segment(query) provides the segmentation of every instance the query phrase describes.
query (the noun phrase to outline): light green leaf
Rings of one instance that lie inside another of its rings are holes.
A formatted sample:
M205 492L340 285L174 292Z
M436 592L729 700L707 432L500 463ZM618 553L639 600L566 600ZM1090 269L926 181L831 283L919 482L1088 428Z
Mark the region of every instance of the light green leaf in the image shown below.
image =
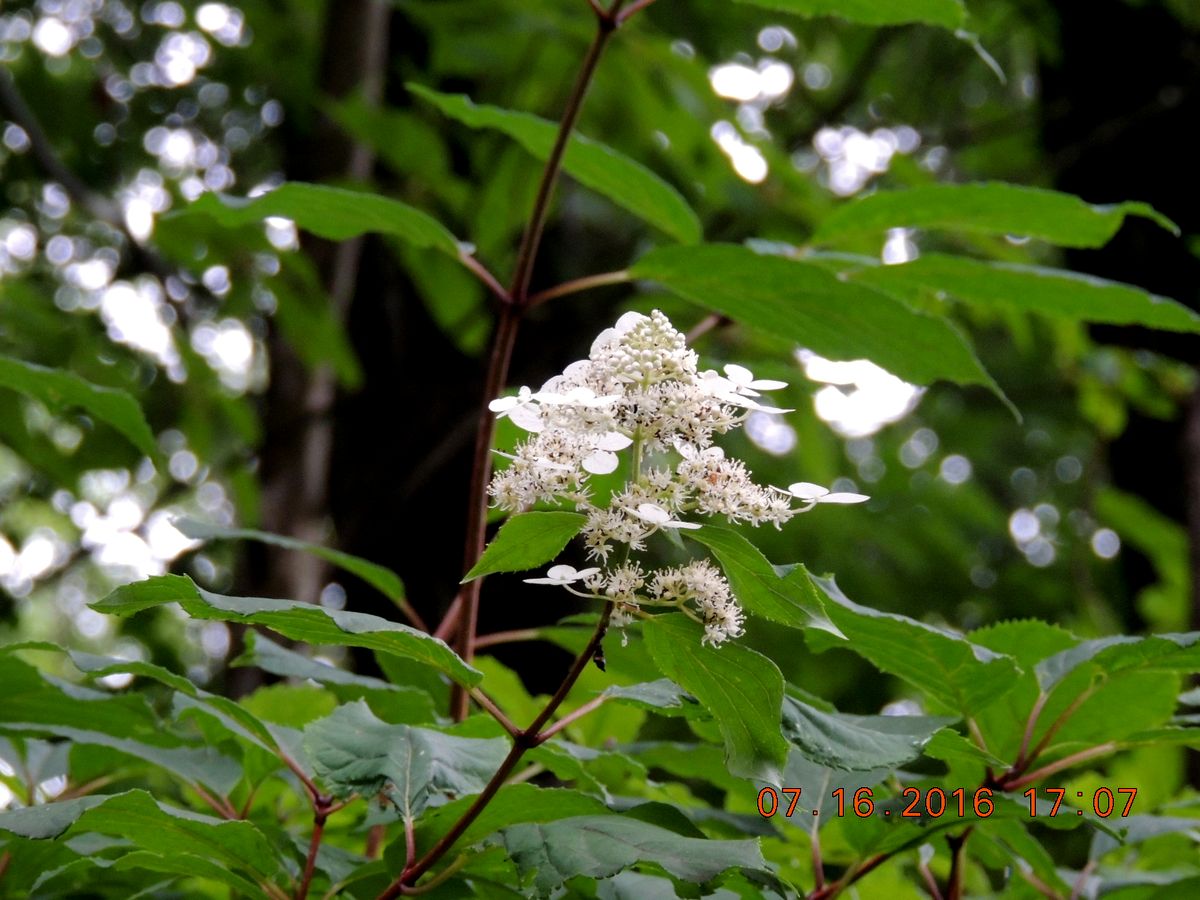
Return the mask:
M479 560L463 579L464 583L489 574L529 570L555 558L586 523L586 517L578 513L552 511L524 513L512 516L504 523Z
M1012 659L972 643L960 634L923 623L898 614L887 613L861 606L846 598L833 580L815 577L811 578L827 597L825 608L830 618L849 639L843 645L827 641L822 632L808 632L810 642L844 647L869 660L882 670L906 680L955 712L968 716L1004 694L1015 684L1019 672Z
M1190 672L1200 671L1200 632L1152 635L1144 638L1124 635L1120 635L1086 641L1039 662L1036 670L1040 687L1047 693L1080 666L1088 664L1107 675L1135 669Z
M933 735L924 748L925 755L931 758L953 763L958 762L976 763L995 768L1007 768L1009 764L984 750L967 738L952 729L944 728Z
M356 576L371 585L397 604L404 603L406 596L403 582L395 572L383 566L338 550L281 535L249 529L233 529L186 518L174 520L173 525L185 535L196 540L247 540L256 541L316 556Z
M603 195L635 215L683 243L694 243L701 239L701 226L697 217L677 190L643 165L598 142L576 133L571 138L563 159L563 169L583 185ZM435 106L444 114L470 127L494 129L517 141L527 152L542 161L548 159L554 145L558 128L557 124L528 113L475 103L464 95L443 94L410 82L407 87L413 93Z
M464 738L418 727L388 724L375 717L365 703L358 701L339 707L334 713L305 728L304 745L317 773L340 798L356 792L369 797L385 791L406 821L413 821L427 807L444 801L444 796L479 793L508 753L508 742L503 739Z
M696 697L714 717L725 744L727 767L732 774L778 784L782 767L786 759L787 744L781 733L780 722L783 694L783 677L771 660L740 644L728 642L718 648L701 645L703 629L679 613L653 617L643 623L643 634L650 653L665 675Z
M548 823L516 825L503 831L504 845L522 873L536 870L533 886L538 895L546 895L569 878L579 875L600 878L610 876L641 861L653 862L677 878L695 882L705 881L731 868L765 870L765 864L755 840L724 841L684 837L660 827L625 816L576 816Z
M927 316L886 295L866 287L841 280L818 265L776 255L761 255L741 246L713 244L694 247L659 248L643 256L630 270L633 277L653 280L684 299L776 337L784 337L835 361L868 358L904 379L921 385L943 378L961 384L982 384L999 392L962 335L943 319Z
M695 713L703 713L695 699L671 680L663 678L654 681L638 683L626 686L614 685L604 690L603 695L612 699L644 709L649 709L664 715L691 715Z
M830 631L839 637L843 637L826 615L822 601L802 566L792 567L782 576L749 540L732 530L706 525L698 529L688 531L686 536L710 549L720 564L737 599L747 612L793 628L814 628Z
M1186 832L1193 841L1200 842L1200 818L1194 818L1154 815L1130 815L1114 823L1120 839L1100 831L1094 835L1089 855L1089 859L1096 860L1112 850L1140 843L1161 835ZM1129 794L1115 794L1115 801L1118 811L1123 808L1128 798Z
M291 182L258 197L244 198L208 192L183 210L181 214L204 214L213 218L224 227L237 227L258 222L268 217L279 216L294 220L299 228L331 240L340 241L368 233L393 235L419 247L434 248L456 258L460 255L459 244L451 233L433 217L407 204L375 194L321 185Z
M1185 332L1200 332L1200 315L1173 300L1152 294L1136 287L1087 275L1048 268L982 261L930 253L904 265L876 266L862 270L853 279L887 293L907 296L924 289L944 292L966 303L983 307L1028 312L1081 321L1125 325L1136 325Z
M826 712L786 695L783 701L783 734L806 758L819 765L842 770L864 770L876 768L894 768L916 759L934 734L956 720L942 717L908 716L861 716Z
M157 459L159 454L154 435L146 421L140 407L133 397L124 391L95 385L70 372L46 367L0 355L0 387L11 389L37 400L54 409L66 407L77 408L114 428L126 438L140 451L152 459Z
M164 575L120 587L104 599L90 605L97 611L125 616L150 608L176 602L193 618L261 625L291 639L321 645L356 646L413 659L436 668L462 684L473 685L483 676L466 664L442 641L418 630L369 614L327 609L303 602L276 599L231 597L212 593L198 587L186 576Z
M599 799L575 790L537 787L529 784L511 784L500 788L494 797L458 840L455 845L460 851L495 832L516 824L531 822L547 822L574 816L607 814L608 810ZM464 797L422 815L415 832L418 853L426 852L456 822L472 803L474 798Z
M875 26L916 22L941 26L948 29L960 29L965 19L965 10L960 0L735 0L738 2L807 17L820 16L836 16L848 21Z
M1129 214L1148 218L1175 234L1178 227L1145 203L1129 202L1112 205L1090 205L1074 195L996 182L975 184L939 184L898 191L881 191L843 204L820 224L811 242L824 245L849 237L876 236L882 239L888 229L898 227L956 230L1001 236L1014 235L1038 239L1065 247L1098 247L1108 242Z

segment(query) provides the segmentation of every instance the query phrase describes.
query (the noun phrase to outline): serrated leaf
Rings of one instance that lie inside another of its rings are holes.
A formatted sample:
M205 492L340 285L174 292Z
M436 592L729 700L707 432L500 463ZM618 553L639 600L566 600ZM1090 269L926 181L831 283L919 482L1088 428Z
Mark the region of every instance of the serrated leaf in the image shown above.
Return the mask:
M961 384L981 384L999 392L964 337L945 320L925 315L884 294L838 278L820 266L776 255L760 255L742 246L711 244L692 247L667 247L648 252L630 270L632 277L653 280L684 299L771 335L793 340L818 354L836 360L868 358L903 379L922 385L941 379Z
M1094 835L1089 854L1089 859L1096 860L1109 852L1118 848L1137 844L1161 835L1186 832L1192 841L1200 843L1200 818L1192 818L1156 815L1131 815L1113 823L1119 837L1100 832ZM1118 794L1115 801L1123 808L1129 794Z
M607 814L608 810L599 799L575 790L560 788L545 788L527 784L512 784L501 787L489 803L458 840L455 845L460 851L493 833L519 823L546 822L574 816ZM419 853L425 852L455 823L472 803L473 797L464 797L425 813L420 819L415 832L416 843Z
M1021 619L998 622L972 631L968 636L972 643L1012 657L1023 669L1030 670L1041 660L1079 644L1078 638L1061 626L1035 619Z
M834 581L813 576L812 581L826 594L826 612L849 640L841 646L869 660L882 670L905 680L961 715L968 716L1004 694L1014 685L1019 671L1011 658L972 643L960 634L932 626L901 615L883 612L859 605L845 597ZM812 631L809 638L822 634Z
M504 845L522 872L536 871L533 887L540 895L546 895L572 876L608 877L641 861L655 863L677 878L694 882L705 881L731 868L765 870L765 863L755 840L725 841L683 837L663 828L625 816L581 816L540 824L521 824L503 831Z
M231 597L212 593L198 587L187 576L163 575L120 587L105 598L90 605L96 611L126 616L154 607L176 602L193 618L261 625L291 639L319 645L357 646L413 659L436 668L460 683L470 686L480 681L481 673L466 664L442 641L416 629L369 614L327 609L303 602L276 599Z
M571 138L562 161L564 171L587 187L603 195L625 209L683 243L693 243L701 239L701 226L698 218L678 191L646 167L603 144L576 133ZM407 86L411 92L437 107L444 114L470 127L497 130L511 138L537 159L544 161L549 157L555 142L558 124L531 114L477 103L464 95L444 94L410 82Z
M290 182L258 197L244 198L207 192L183 210L180 214L203 214L211 217L224 227L237 227L258 222L268 217L276 216L290 218L302 229L331 240L340 241L368 233L379 233L398 237L416 246L436 249L455 258L459 257L459 244L451 233L433 217L407 204L375 194L322 185Z
M403 582L395 572L386 567L335 549L281 535L250 529L231 529L186 518L174 520L173 525L187 537L198 540L251 540L316 556L356 576L374 587L394 602L399 604L406 603L406 594Z
M54 409L66 407L77 408L118 431L141 452L152 459L158 459L160 455L152 432L137 401L126 392L93 384L70 372L46 367L0 355L0 387L11 389L41 402Z
M924 748L925 756L947 762L958 762L962 761L976 763L993 768L1006 769L1008 764L980 747L970 740L952 729L944 728L933 735Z
M908 716L860 716L822 711L790 696L784 696L782 711L783 734L802 755L818 765L841 770L864 770L878 768L894 768L916 759L934 734L956 720L942 717Z
M1064 247L1098 247L1108 242L1129 215L1149 218L1175 234L1176 226L1145 203L1129 202L1111 205L1091 205L1071 194L996 182L974 184L938 184L897 191L881 191L849 202L839 207L819 225L813 239L813 244L827 244L847 237L878 236L881 240L888 229L899 227L955 230L1003 236L1014 235L1044 240Z
M447 795L456 796L480 792L497 769L510 748L504 739L465 738L407 725L391 725L375 717L365 703L358 701L342 706L331 715L309 725L304 732L304 745L318 775L326 781L340 798L356 793L371 797L385 790L405 820L412 821L428 806L444 802Z
M1042 267L983 261L937 254L927 254L902 265L875 266L861 270L853 277L856 281L902 297L913 295L923 289L946 293L968 304L986 308L1027 312L1071 320L1121 325L1136 325L1182 332L1200 332L1200 315L1171 299L1155 295L1137 287L1088 275Z
M735 0L737 2L761 7L775 11L808 17L821 16L836 16L851 22L874 26L913 23L922 23L940 26L951 30L960 28L965 20L965 10L960 0Z
M602 695L643 709L649 709L664 715L689 715L695 712L702 712L698 704L697 700L669 679L664 678L648 682L644 682L626 686L614 685L605 689Z
M558 511L524 513L512 516L504 523L479 560L465 576L462 584L492 573L523 571L532 569L554 559L587 522L583 514Z
M1139 637L1120 635L1086 641L1039 662L1036 670L1038 681L1043 691L1048 692L1079 667L1087 664L1108 675L1123 671L1142 668L1159 671L1200 672L1200 631Z
M782 576L749 540L732 530L706 525L699 529L689 530L687 536L711 550L721 566L738 601L747 612L793 628L816 628L843 637L826 615L821 598L802 567L793 567Z
M727 766L732 774L778 784L788 745L781 734L780 720L783 697L783 679L775 663L747 647L729 641L718 648L701 645L703 629L679 613L653 617L643 623L643 634L650 653L665 675L696 697L714 717L724 740Z

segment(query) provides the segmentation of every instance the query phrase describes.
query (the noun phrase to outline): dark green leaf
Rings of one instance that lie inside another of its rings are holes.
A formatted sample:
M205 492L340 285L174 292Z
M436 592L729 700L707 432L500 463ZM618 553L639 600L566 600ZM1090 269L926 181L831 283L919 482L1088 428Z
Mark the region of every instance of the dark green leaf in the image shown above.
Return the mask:
M948 29L958 29L964 23L965 11L960 0L736 0L740 2L786 13L791 13L807 17L818 16L836 16L852 22L876 26L916 22L941 26Z
M733 774L778 784L788 745L779 730L783 695L783 678L774 662L748 648L729 641L717 649L701 645L703 629L679 613L655 617L643 623L643 634L650 653L666 675L696 697L715 718L725 744L727 768Z
M298 227L321 237L338 241L369 233L393 235L417 246L437 249L455 258L459 256L459 244L451 233L435 219L420 210L398 201L375 194L321 185L292 182L255 198L243 198L211 193L204 194L184 210L182 214L204 214L213 218L224 227L236 227L259 222L267 217L278 216L294 220Z
M861 716L825 712L786 695L783 701L783 734L806 758L819 765L842 770L863 770L877 768L894 768L916 759L935 733L955 720L946 718L917 716Z
M157 459L159 454L154 435L144 417L142 410L132 396L123 391L95 385L67 371L49 368L0 355L0 387L11 389L37 400L54 409L66 407L77 408L112 427L123 435L139 450L152 459Z
M1156 815L1132 815L1113 822L1120 838L1101 832L1094 835L1089 855L1090 859L1094 860L1119 847L1133 845L1161 835L1183 832L1188 832L1192 840L1200 842L1200 818L1191 818ZM1115 801L1123 808L1129 794L1117 794Z
M701 223L678 191L644 166L604 145L579 134L573 134L563 158L563 169L582 184L603 195L635 215L684 243L693 243L701 239ZM527 113L476 103L464 95L443 94L410 82L407 89L435 106L444 114L473 128L496 129L516 141L530 154L542 161L548 159L555 142L558 124Z
M821 597L811 583L802 566L792 567L783 577L748 539L732 530L707 525L688 532L687 536L710 549L720 564L737 599L747 612L794 628L818 628L842 636L826 615Z
M501 787L494 797L458 840L456 847L462 850L497 831L519 823L552 821L573 816L607 814L608 810L600 800L578 791L559 788L544 788L526 784L514 784ZM427 813L421 817L415 832L418 852L426 851L453 825L472 803L474 798L463 797Z
M813 577L813 582L826 594L826 612L849 640L842 646L866 658L882 670L902 678L925 692L949 709L967 716L1004 694L1014 685L1018 671L1012 659L972 643L960 634L923 623L898 614L886 613L861 606L846 598L833 580ZM822 633L810 632L810 639Z
M509 748L504 739L465 738L407 725L391 725L376 718L362 701L342 705L333 714L307 726L303 742L318 775L327 781L337 796L344 797L356 792L369 797L385 791L405 820L413 821L426 807L443 801L445 793L455 796L479 792L501 764Z
M961 384L982 384L998 390L961 334L944 320L927 316L886 295L860 285L841 280L820 266L776 255L760 255L745 247L713 244L694 247L663 248L649 252L631 268L632 276L656 281L680 297L770 335L790 339L823 356L837 360L868 358L902 378L921 385L943 378Z
M288 638L314 644L357 646L410 658L435 667L461 683L471 686L480 680L481 674L466 664L442 641L418 630L371 615L341 610L332 610L301 602L275 599L230 597L205 591L184 576L165 575L123 586L91 606L101 612L124 616L177 601L191 617L264 626Z
M586 516L577 513L554 511L550 512L530 512L513 516L504 523L479 560L463 579L463 583L492 573L530 570L555 558L586 523Z
M676 684L668 679L665 678L626 686L614 685L604 690L604 696L645 709L649 709L665 715L681 714L688 715L694 711L701 712L696 700Z
M854 280L890 294L907 296L922 289L944 292L967 303L988 308L1029 312L1081 321L1125 325L1137 325L1184 332L1200 332L1200 316L1174 300L1155 295L1133 286L1067 271L930 254L903 265L877 266L861 270Z
M543 824L521 824L503 831L505 847L522 872L536 871L533 888L543 896L573 876L608 877L640 861L653 862L677 878L695 882L705 881L731 868L740 867L763 871L765 864L755 840L721 841L683 837L665 829L625 816L580 816Z
M1147 217L1176 234L1179 229L1145 203L1131 202L1104 206L1090 205L1074 195L1002 183L932 185L900 191L881 191L852 201L836 209L818 228L812 242L819 245L862 235L883 237L888 229L898 227L957 230L1002 236L1013 235L1034 238L1069 247L1101 247L1114 235L1128 215Z

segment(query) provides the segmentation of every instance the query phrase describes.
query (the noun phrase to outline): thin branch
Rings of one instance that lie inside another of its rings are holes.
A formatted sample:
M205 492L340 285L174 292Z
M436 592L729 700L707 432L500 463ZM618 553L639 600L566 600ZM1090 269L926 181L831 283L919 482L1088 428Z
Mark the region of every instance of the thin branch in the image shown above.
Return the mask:
M814 875L814 891L818 891L824 888L826 882L823 857L819 836L818 825L814 821L810 841L810 849Z
M638 12L651 5L656 0L636 0L616 16L616 21L618 25L623 24L630 18Z
M1028 761L1028 750L1040 715L1049 697L1048 693L1040 692L1027 720L1019 750L1014 765L1014 769L1019 770L1023 768Z
M951 865L946 894L946 900L961 900L963 889L963 880L965 865L965 845L972 832L972 828L968 827L961 835L948 837L947 842L951 851Z
M810 893L807 900L826 900L833 897L856 882L892 857L892 853L879 853L865 860L860 864L850 870L840 879Z
M439 639L446 640L455 632L461 611L465 592L465 586L455 597L432 634Z
M369 860L378 859L383 841L386 835L386 830L387 826L384 824L379 824L372 827L368 832L367 839L364 850L364 856Z
M689 345L700 337L718 327L728 324L733 321L726 317L716 314L710 314L703 319L685 335L685 339Z
M416 859L416 853L415 834L413 822L412 818L406 817L404 821L405 856L405 870L412 866Z
M1054 736L1090 697L1094 692L1094 688L1089 687L1074 699L1055 720L1032 751L1031 759L1036 759L1049 745Z
M512 722L492 699L483 691L477 687L470 690L470 696L486 711L493 716L512 737L519 734L521 729Z
M528 728L515 734L513 746L487 784L464 813L425 855L404 870L379 896L378 900L392 900L404 893L422 875L449 851L458 839L483 811L527 751L536 746L540 730L561 704L593 657L607 631L609 619L614 607L612 602L607 602L590 639L573 663L558 689Z
M223 797L219 800L210 794L198 784L193 784L192 787L200 798L211 808L221 816L226 819L233 820L239 818L237 811Z
M315 871L316 861L324 831L324 827L330 810L324 804L318 804L314 814L314 826L302 878L296 890L295 900L306 900L310 885Z
M476 650L501 644L528 641L535 641L540 639L540 629L518 629L508 631L496 632L478 637L475 642Z
M1089 860L1080 872L1072 888L1070 896L1070 900L1077 900L1082 894L1087 884L1087 880L1096 866L1096 860Z
M1039 893L1050 900L1062 900L1062 895L1044 882L1031 871L1022 869L1018 872L1024 880Z
M470 253L460 252L459 261L486 286L499 299L504 303L511 303L511 298L508 292L486 266Z
M538 744L543 743L559 732L602 705L607 701L608 697L602 694L589 701L561 718L537 736Z
M296 776L301 782L307 790L311 800L314 804L318 803L323 796L315 784L292 758L281 750L278 755L281 760Z
M1117 750L1119 746L1116 742L1107 742L1072 754L1040 768L1022 777L1012 781L1006 781L1002 787L1007 791L1013 791L1085 761L1111 753Z
M598 287L626 283L633 278L627 269L618 271L595 274L567 281L555 286L531 295L526 299L526 306L533 307L558 298Z
M943 900L942 894L935 877L929 867L923 860L918 860L918 870L932 899L935 900Z

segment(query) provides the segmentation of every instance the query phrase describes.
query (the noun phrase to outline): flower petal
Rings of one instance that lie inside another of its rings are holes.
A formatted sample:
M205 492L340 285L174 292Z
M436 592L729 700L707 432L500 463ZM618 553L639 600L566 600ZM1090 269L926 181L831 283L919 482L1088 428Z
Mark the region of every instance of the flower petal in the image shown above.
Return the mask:
M653 524L662 525L671 520L670 514L662 508L654 504L648 503L641 503L635 511L637 516Z
M667 528L693 530L699 529L703 526L698 523L694 523L677 520L672 520L662 524L664 525L662 527Z
M514 407L509 413L510 420L519 427L526 431L534 433L540 432L545 428L545 424L536 408L531 404L523 404Z
M518 406L521 402L516 395L497 398L491 401L488 405L488 409L493 412L499 413L503 413Z
M749 387L759 390L767 391L785 388L789 385L785 382L767 379L760 379L750 382Z
M560 564L551 567L547 573L548 577L558 580L573 581L578 578L578 574L574 567L566 564Z
M595 445L597 449L609 451L616 451L624 449L628 447L633 443L632 439L619 432L608 432L597 439Z
M619 464L619 459L615 454L599 448L584 458L581 464L585 471L594 474L607 474L613 472Z
M828 489L817 484L805 482L800 482L789 485L788 492L799 499L806 500L817 500L829 494L830 493Z
M849 504L853 504L865 502L869 500L870 496L849 492L837 492L823 495L817 499L817 503Z
M632 330L635 326L648 317L643 314L633 311L629 311L622 315L615 324L614 329L619 335L623 335Z
M753 373L745 367L735 364L724 365L724 371L729 380L739 387L749 386L753 380Z

